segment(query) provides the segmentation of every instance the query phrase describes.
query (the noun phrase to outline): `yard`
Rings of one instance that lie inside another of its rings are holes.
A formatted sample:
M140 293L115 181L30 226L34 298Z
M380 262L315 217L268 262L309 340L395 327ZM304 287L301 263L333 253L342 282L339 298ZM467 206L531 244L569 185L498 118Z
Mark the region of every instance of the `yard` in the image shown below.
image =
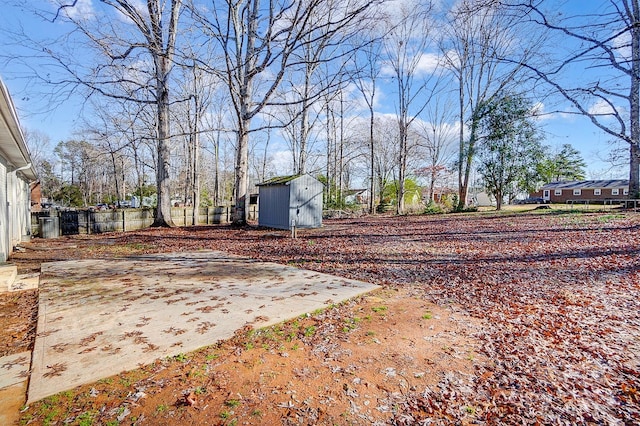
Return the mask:
M238 331L235 338L147 366L37 402L23 409L22 424L363 424L640 424L640 214L631 212L600 213L546 210L542 211L433 216L380 217L327 221L322 229L301 231L295 240L287 232L249 228L211 227L160 229L49 240L34 240L13 258L23 273L38 270L42 261L121 256L155 252L213 249L381 284L384 290L267 329ZM17 312L24 326L0 330L4 353L16 351L33 337L33 305L2 299L0 314L14 325Z

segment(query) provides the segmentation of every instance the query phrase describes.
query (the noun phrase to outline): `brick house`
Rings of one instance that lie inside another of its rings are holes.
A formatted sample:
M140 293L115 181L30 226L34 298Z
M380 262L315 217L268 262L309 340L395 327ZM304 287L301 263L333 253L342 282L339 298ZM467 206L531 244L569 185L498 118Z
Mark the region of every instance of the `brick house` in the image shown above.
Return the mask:
M628 180L590 180L588 181L554 182L543 185L541 189L529 195L532 197L539 197L551 203L566 203L571 200L578 201L589 201L593 202L611 200L618 200L628 198Z

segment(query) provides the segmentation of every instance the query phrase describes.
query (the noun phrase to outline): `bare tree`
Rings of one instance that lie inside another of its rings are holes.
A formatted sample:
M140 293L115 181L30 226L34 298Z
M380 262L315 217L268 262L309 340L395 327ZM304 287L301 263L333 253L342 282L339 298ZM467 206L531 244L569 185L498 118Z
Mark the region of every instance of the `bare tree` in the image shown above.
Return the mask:
M417 123L416 130L421 140L420 144L425 156L426 164L417 170L416 174L428 177L429 187L429 192L428 197L429 201L434 201L434 192L437 181L447 173L449 164L453 159L455 152L454 146L456 138L456 127L451 124L454 120L454 116L455 108L452 104L451 99L443 97L430 104L424 115L427 121L421 121Z
M99 12L83 15L78 9L77 1L69 0L61 3L54 13L47 16L51 22L62 21L73 26L74 30L57 40L36 41L31 37L27 38L30 46L38 57L47 57L59 77L54 77L49 67L31 67L36 77L53 86L52 96L64 97L80 88L86 89L86 96L101 95L110 98L151 105L155 108L156 118L155 138L157 155L156 177L158 195L158 205L154 226L173 226L170 215L170 183L169 176L170 154L170 125L169 120L170 98L170 77L173 66L182 0L148 0L143 3L133 0L100 0L99 4L105 8Z
M430 85L435 79L435 72L438 66L437 58L428 56L426 52L432 41L430 37L433 26L433 19L431 15L433 4L429 1L425 3L401 3L397 12L399 16L389 16L389 23L390 31L385 39L384 46L386 59L397 87L397 98L396 111L399 131L398 174L397 214L404 214L405 179L407 172L407 164L409 152L409 127L426 106L433 94L434 87Z
M227 84L236 120L237 139L235 173L235 206L233 222L237 224L246 223L248 212L246 208L249 182L248 169L249 135L252 130L252 120L269 104L288 69L304 64L299 55L309 45L317 45L323 38L337 35L365 13L374 2L359 0L340 1L334 0L305 0L294 2L247 0L233 1L227 0L223 2L214 2L209 10L194 8L205 34L218 42L224 58L224 71L212 68L212 72L219 72ZM317 21L313 17L331 17ZM315 36L317 30L321 30L321 36Z
M361 94L368 110L369 118L368 144L369 146L369 213L374 215L375 211L375 158L375 106L378 80L381 74L381 62L383 43L370 32L370 39L361 41L362 46L358 51L354 58L355 66L355 71L353 81Z
M574 107L577 112L585 116L597 127L606 133L628 144L629 184L629 197L640 198L640 2L636 0L614 0L598 3L594 10L587 9L583 14L568 15L549 11L550 1L531 1L511 4L518 9L524 7L533 21L551 32L554 46L570 44L571 48L565 56L557 57L546 67L528 62L527 66L543 81L547 83ZM586 80L577 81L572 71L575 66L591 71Z
M505 88L522 83L523 68L522 64L529 59L539 43L534 33L528 32L522 15L508 13L499 1L491 0L476 1L470 0L461 0L449 14L448 22L444 30L444 40L442 44L442 51L448 67L452 72L458 88L459 136L458 173L458 210L466 207L470 179L478 136L478 121L481 117L475 112L479 105L489 101Z

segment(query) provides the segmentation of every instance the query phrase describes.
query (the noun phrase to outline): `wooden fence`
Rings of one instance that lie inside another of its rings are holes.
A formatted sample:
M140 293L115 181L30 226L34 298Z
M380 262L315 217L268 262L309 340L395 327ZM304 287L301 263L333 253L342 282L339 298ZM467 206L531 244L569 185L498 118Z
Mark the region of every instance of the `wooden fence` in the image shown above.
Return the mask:
M124 232L148 228L154 222L154 209L117 209L104 211L82 210L73 210L32 212L31 217L31 230L34 237L53 238L64 235L92 234L108 232ZM233 206L219 206L217 207L202 207L197 210L197 225L226 224L230 223L232 218ZM171 209L171 218L177 226L194 226L194 209L190 207L176 207ZM249 220L257 220L258 211L256 205L250 205Z

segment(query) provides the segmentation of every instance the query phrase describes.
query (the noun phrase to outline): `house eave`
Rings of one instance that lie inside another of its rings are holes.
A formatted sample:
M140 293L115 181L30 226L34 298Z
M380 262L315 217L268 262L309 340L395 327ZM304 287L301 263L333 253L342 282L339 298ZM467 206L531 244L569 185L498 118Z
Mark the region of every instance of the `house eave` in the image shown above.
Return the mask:
M0 78L0 154L7 162L8 172L18 171L25 180L34 181L38 178L34 168L31 163L31 159L20 125L16 110L6 86Z

